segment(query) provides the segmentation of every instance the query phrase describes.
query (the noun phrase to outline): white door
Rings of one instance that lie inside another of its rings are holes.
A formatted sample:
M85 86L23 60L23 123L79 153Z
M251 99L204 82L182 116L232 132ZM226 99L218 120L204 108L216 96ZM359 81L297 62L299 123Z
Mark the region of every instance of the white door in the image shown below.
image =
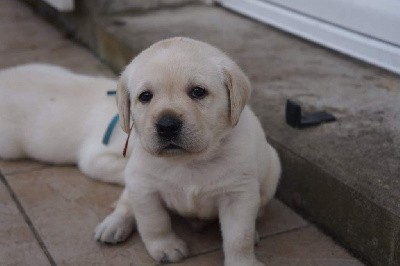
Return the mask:
M221 5L258 20L320 44L400 74L400 0L219 0Z

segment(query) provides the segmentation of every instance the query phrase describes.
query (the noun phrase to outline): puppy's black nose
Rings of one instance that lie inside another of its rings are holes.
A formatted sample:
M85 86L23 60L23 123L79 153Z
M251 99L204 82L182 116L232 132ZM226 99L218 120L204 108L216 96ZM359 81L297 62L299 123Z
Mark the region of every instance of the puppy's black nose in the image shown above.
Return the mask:
M165 115L160 118L156 125L156 128L158 136L166 140L170 140L177 136L180 132L182 127L182 121L176 117L172 115Z

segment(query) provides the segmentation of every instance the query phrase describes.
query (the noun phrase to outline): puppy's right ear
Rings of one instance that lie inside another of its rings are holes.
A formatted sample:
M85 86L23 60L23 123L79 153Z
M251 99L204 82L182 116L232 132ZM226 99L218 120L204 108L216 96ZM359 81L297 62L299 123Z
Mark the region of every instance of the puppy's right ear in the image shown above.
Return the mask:
M119 112L120 120L120 124L123 131L129 134L130 132L130 101L129 92L128 92L126 83L125 78L121 76L117 86L117 104Z

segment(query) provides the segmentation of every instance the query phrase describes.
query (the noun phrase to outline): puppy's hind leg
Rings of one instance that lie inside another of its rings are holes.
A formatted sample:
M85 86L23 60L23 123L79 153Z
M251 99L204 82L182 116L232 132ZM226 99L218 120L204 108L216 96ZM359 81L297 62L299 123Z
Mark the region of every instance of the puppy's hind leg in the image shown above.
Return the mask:
M79 169L86 175L97 180L110 183L116 183L121 185L125 185L124 178L124 171L128 160L122 156L122 154L117 153L106 147L99 144L87 143L83 148L79 157L78 164Z

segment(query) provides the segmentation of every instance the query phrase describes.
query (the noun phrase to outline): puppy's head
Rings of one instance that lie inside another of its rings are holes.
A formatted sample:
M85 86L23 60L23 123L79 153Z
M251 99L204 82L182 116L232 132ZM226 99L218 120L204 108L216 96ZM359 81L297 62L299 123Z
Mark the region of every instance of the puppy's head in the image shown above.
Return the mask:
M117 102L123 130L128 133L130 129L131 117L133 121L133 125L143 148L153 155L166 156L189 154L199 154L215 146L229 129L237 124L241 113L250 95L250 84L246 76L232 60L219 50L205 43L187 38L172 38L155 43L136 57L127 67L122 74L117 89Z

